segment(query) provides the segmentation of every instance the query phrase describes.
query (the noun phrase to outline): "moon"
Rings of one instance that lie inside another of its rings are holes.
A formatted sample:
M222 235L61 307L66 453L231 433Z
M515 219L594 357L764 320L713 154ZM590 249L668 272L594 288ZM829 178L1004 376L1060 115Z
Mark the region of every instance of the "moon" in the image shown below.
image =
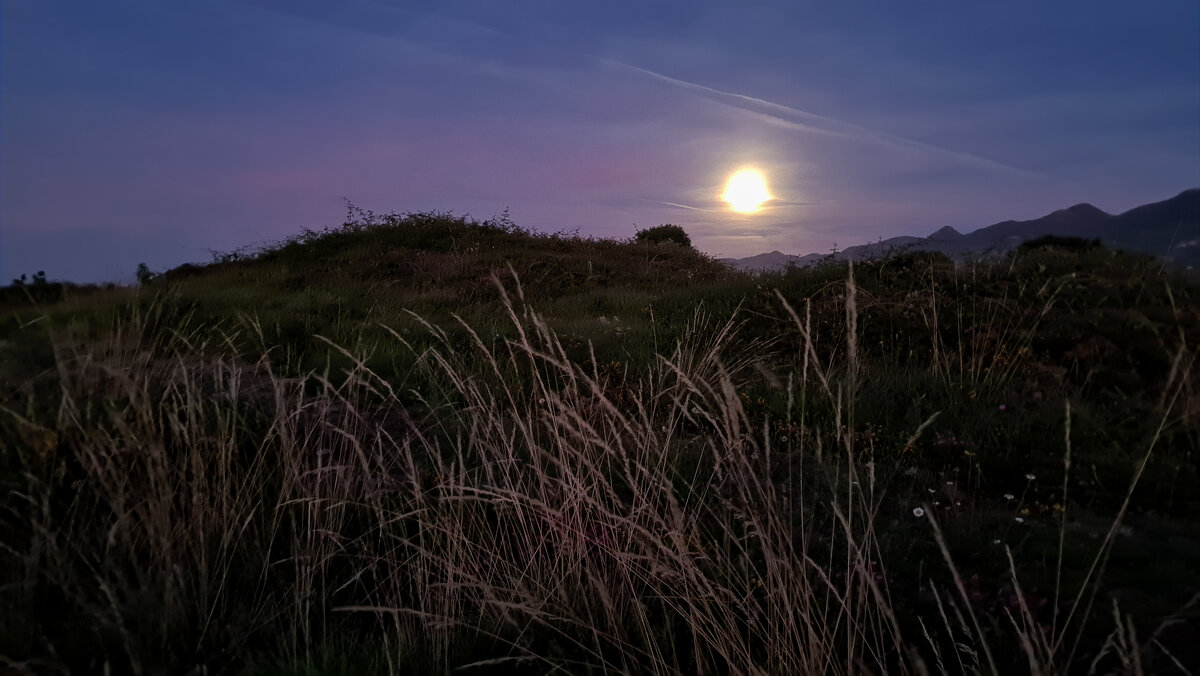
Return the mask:
M730 204L732 209L740 213L754 213L758 211L763 203L772 198L767 188L765 177L760 171L752 168L745 168L735 172L729 178L721 198Z

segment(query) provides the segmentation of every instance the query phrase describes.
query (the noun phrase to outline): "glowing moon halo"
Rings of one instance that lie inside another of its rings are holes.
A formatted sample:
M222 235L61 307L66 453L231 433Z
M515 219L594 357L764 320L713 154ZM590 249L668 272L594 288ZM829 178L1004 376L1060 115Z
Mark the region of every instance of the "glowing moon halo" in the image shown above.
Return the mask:
M732 209L740 213L752 213L757 212L762 204L771 198L763 174L757 170L747 168L735 172L729 179L721 198L730 204Z

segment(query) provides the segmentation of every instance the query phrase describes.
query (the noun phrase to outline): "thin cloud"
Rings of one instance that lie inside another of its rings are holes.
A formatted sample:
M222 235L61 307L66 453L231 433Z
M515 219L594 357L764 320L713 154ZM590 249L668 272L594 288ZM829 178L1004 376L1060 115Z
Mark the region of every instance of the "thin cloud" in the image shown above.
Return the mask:
M718 213L717 210L703 208L691 206L674 202L657 200L644 199L641 201L657 204L691 210L709 213Z
M710 101L749 112L769 119L786 127L806 132L838 136L873 142L896 149L916 150L952 159L968 165L1023 178L1042 179L1046 178L1043 174L1009 165L973 154L957 151L863 127L825 116L819 115L755 97L720 90L700 84L672 77L640 67L617 61L605 59L604 63L631 70L696 94Z

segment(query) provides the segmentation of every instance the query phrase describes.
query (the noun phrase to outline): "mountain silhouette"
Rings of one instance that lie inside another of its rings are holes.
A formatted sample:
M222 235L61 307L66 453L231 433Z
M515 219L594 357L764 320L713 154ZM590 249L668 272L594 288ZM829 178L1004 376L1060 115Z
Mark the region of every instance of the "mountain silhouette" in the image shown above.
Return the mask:
M1022 242L1047 235L1100 239L1104 246L1149 254L1181 267L1200 267L1200 189L1188 189L1169 199L1137 207L1118 215L1110 214L1090 204L1083 203L1055 211L1038 219L1023 221L1008 220L964 234L952 227L945 226L926 237L901 236L849 248L834 254L791 255L777 251L744 258L723 260L737 268L749 271L767 271L807 265L831 258L838 260L860 260L906 251L939 251L958 261L1001 256L1017 248Z

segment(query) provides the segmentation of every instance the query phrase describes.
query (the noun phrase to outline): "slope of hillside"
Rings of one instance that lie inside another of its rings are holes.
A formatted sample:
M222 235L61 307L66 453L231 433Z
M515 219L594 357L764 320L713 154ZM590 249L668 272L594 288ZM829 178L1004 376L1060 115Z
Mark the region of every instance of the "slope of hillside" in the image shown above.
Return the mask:
M574 356L584 356L589 341L604 355L632 348L639 359L649 357L655 343L640 340L653 332L666 339L680 331L692 314L691 300L703 296L714 313L732 312L748 279L695 249L670 243L654 244L532 232L504 221L479 221L442 214L375 215L357 212L343 227L308 233L255 253L223 255L218 262L204 266L185 265L165 273L160 283L145 290L169 289L195 305L198 313L231 321L246 316L256 317L268 342L292 346L291 355L311 355L320 335L339 344L372 343L389 346L376 354L372 363L411 362L414 357L391 340L390 330L420 342L427 341L423 322L435 322L462 341L467 340L459 318L490 337L511 335L511 322L499 303L498 284L546 314ZM303 359L295 365L316 366L320 358Z

